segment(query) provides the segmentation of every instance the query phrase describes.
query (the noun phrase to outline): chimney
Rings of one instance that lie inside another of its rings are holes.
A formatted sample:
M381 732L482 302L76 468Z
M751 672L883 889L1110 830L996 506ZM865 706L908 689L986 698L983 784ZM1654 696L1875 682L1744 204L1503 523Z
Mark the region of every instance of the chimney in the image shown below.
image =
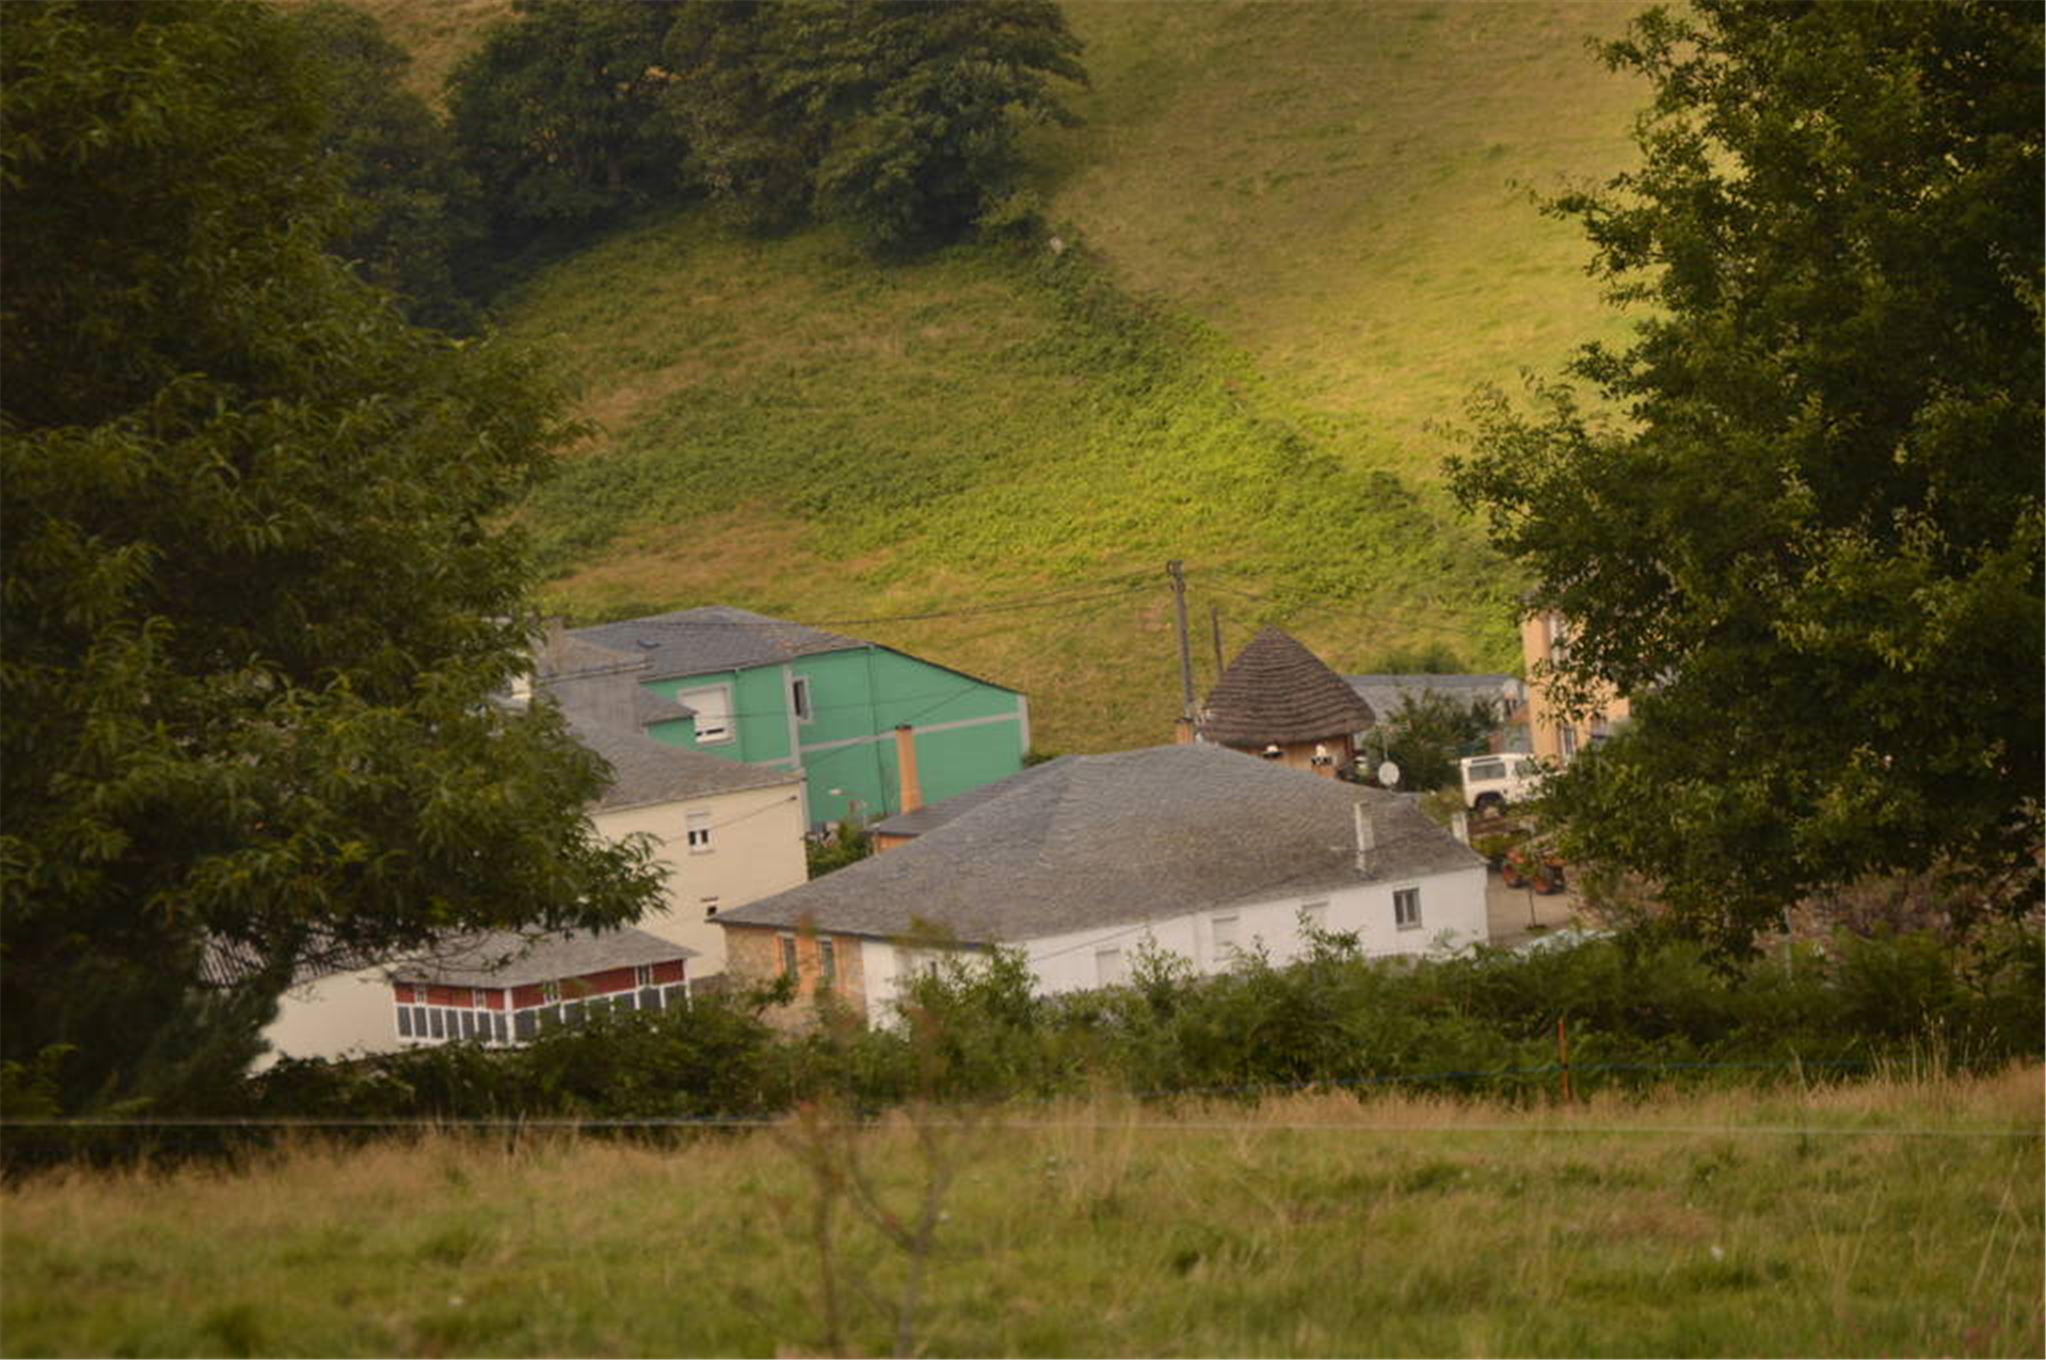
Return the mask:
M1353 805L1356 847L1356 864L1359 874L1368 878L1373 874L1376 847L1375 828L1363 803L1359 802Z
M1176 719L1174 723L1174 734L1175 744L1185 745L1194 743L1194 724L1191 718L1183 716Z
M895 728L900 786L900 812L910 812L920 809L923 805L917 768L913 728L906 723Z

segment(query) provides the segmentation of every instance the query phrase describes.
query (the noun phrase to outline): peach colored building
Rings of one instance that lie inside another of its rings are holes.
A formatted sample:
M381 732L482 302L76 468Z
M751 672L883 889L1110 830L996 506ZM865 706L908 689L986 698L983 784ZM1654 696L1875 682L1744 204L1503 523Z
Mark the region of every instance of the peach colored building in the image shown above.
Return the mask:
M1627 698L1607 690L1607 699L1591 715L1567 722L1549 696L1545 669L1559 665L1567 656L1571 625L1559 613L1532 613L1522 620L1521 635L1527 680L1526 718L1532 754L1566 766L1580 750L1604 741L1615 725L1631 716Z

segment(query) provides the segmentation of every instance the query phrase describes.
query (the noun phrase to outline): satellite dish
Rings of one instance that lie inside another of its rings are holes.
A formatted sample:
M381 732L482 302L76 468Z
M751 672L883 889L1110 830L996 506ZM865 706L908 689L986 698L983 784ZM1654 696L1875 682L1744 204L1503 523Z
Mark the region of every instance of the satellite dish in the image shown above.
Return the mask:
M1379 783L1389 788L1397 786L1400 776L1400 770L1396 764L1388 760L1384 762L1377 768L1376 775Z

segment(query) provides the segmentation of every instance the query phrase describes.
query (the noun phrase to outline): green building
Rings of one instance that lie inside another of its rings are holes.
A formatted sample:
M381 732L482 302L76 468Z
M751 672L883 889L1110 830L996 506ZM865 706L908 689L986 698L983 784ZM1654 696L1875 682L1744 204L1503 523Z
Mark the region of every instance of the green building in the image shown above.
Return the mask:
M1030 739L1027 704L1020 693L879 645L729 607L711 606L574 630L577 639L646 660L640 681L644 730L658 740L752 765L805 772L808 820L813 827L854 814L867 823L902 810L896 727L912 728L918 780L924 802L936 802L1020 771Z

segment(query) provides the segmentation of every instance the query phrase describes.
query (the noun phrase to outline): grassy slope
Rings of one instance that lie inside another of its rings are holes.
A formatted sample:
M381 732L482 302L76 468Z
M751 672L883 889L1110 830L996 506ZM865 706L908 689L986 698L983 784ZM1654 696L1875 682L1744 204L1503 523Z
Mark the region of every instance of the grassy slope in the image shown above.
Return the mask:
M1630 92L1584 55L1581 31L1616 28L1625 11L1601 6L1076 5L1096 86L1081 98L1085 127L1041 133L1036 147L1052 220L1084 246L1061 254L968 247L911 265L875 266L830 230L746 242L693 213L623 232L537 279L507 306L512 332L560 348L605 431L530 516L557 569L553 601L582 618L724 600L815 622L903 614L1071 588L1140 569L1159 574L1150 593L1081 608L852 629L1030 692L1041 746L1081 750L1165 739L1179 696L1162 561L1188 560L1197 620L1219 604L1232 649L1256 622L1281 621L1340 668L1367 669L1391 647L1446 642L1472 666L1512 667L1511 589L1434 482L1444 444L1423 423L1454 417L1470 384L1554 361L1569 344L1608 330L1569 228L1539 219L1512 184L1605 173L1619 163ZM1195 648L1203 687L1214 671L1206 639Z
M2036 1067L1981 1081L1615 1101L1568 1111L1314 1097L1192 1111L1181 1124L1157 1108L1077 1107L1017 1111L1023 1126L956 1135L963 1173L947 1201L915 1342L928 1355L2040 1355L2041 1081ZM57 1176L0 1189L0 1323L11 1355L821 1354L812 1183L791 1151L755 1133L657 1150L531 1138L522 1150L447 1135L341 1153L309 1148L244 1172ZM841 1226L836 1255L854 1355L891 1352L892 1322L856 1300L849 1279L893 1299L903 1275L868 1227ZM911 1139L900 1127L862 1136L862 1152L902 1211L920 1184Z

